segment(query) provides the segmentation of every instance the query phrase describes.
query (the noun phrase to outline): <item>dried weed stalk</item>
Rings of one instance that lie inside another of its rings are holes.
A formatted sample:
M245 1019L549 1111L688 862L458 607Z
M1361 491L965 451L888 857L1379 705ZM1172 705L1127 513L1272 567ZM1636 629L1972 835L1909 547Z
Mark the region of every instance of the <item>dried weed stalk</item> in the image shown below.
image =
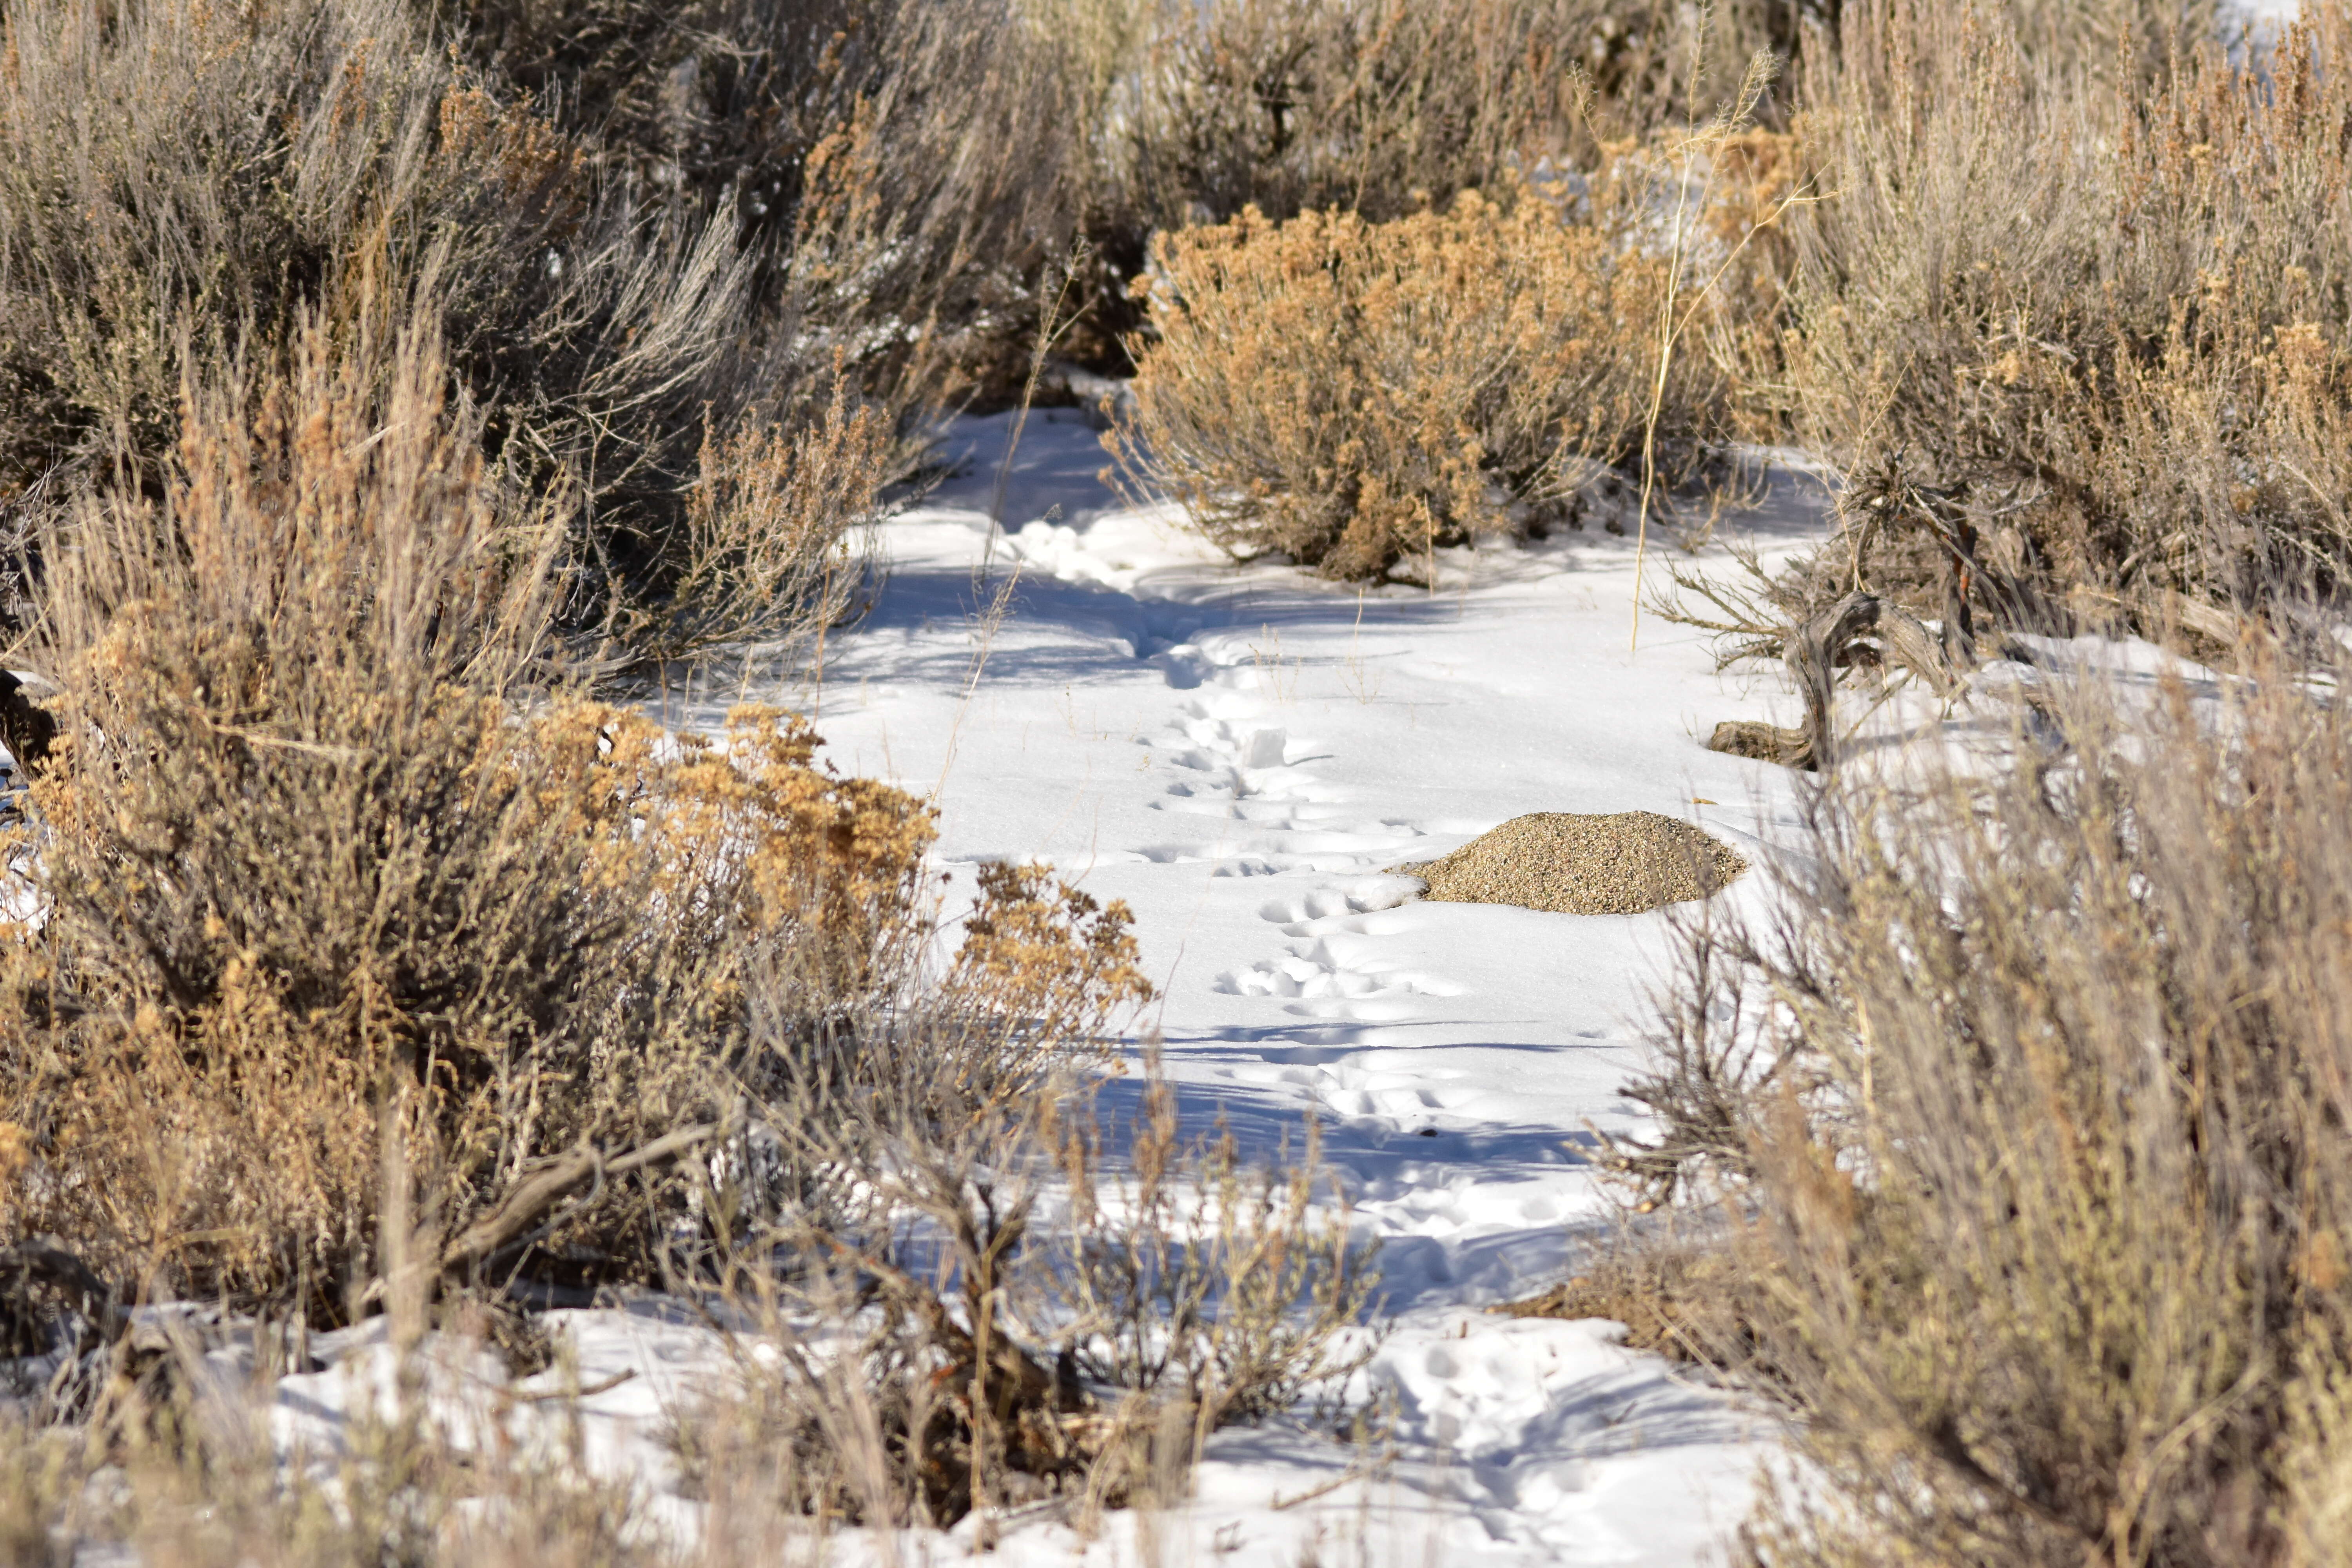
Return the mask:
M712 1475L762 1451L793 1455L781 1500L793 1510L896 1524L938 1524L1047 1500L1087 1531L1104 1509L1172 1502L1210 1434L1337 1388L1370 1354L1370 1249L1352 1240L1345 1209L1327 1213L1317 1201L1325 1179L1316 1149L1252 1170L1224 1131L1202 1142L1182 1137L1168 1085L1152 1079L1136 1115L1109 1123L1129 1157L1106 1160L1105 1123L1089 1110L1101 1088L1055 1064L1008 1056L1003 1038L935 1016L887 1067L761 1113L779 1164L812 1173L798 1200L747 1232L730 1277L763 1334L785 1348L781 1365L751 1364L743 1400L680 1428ZM804 1272L780 1278L764 1261L781 1253L808 1260ZM1109 1001L1133 994L1129 974L1100 971Z
M1754 151L1755 115L1780 67L1769 52L1759 51L1749 61L1735 93L1703 123L1691 123L1669 142L1665 154L1675 172L1674 206L1665 250L1667 274L1655 321L1655 367L1643 419L1635 565L1629 653L1637 649L1649 528L1659 479L1658 436L1676 354L1693 324L1707 310L1717 289L1758 237L1777 226L1791 207L1811 198L1805 184L1785 190L1761 213L1738 216L1738 233L1722 237L1722 259L1699 262L1700 275L1690 275L1698 258L1697 231L1703 215L1716 214L1719 231L1737 208L1714 197L1717 169L1727 164L1736 176L1744 161L1733 153ZM1696 25L1701 45L1695 51L1687 98L1695 112L1713 7L1703 4Z

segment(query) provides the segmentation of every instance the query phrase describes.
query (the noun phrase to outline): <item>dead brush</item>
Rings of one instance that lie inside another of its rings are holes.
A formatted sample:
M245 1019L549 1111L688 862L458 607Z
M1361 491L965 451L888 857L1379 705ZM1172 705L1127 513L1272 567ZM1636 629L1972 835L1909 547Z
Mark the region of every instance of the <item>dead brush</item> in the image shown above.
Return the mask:
M1247 1179L1228 1147L1201 1156L1222 1228L1182 1300L1132 1300L1112 1327L1073 1326L1039 1207L1069 1143L1079 1067L1145 987L1125 920L1032 868L990 868L951 961L935 970L927 810L899 792L814 767L814 736L766 710L739 709L722 740L666 736L642 719L548 691L551 560L561 524L488 481L463 407L448 407L429 325L344 346L317 323L284 378L193 389L170 491L88 505L47 584L50 663L67 673L59 748L36 788L42 918L7 933L0 1117L10 1181L0 1201L10 1260L61 1256L100 1278L101 1434L169 1431L174 1464L242 1461L169 1414L205 1380L143 1364L117 1306L197 1295L327 1323L387 1312L395 1352L413 1356L453 1299L492 1304L513 1280L640 1280L754 1304L857 1345L845 1360L788 1354L782 1415L760 1429L769 1485L721 1476L748 1507L938 1523L1046 1488L1115 1502L1136 1428L1065 1370L1079 1336L1171 1321L1179 1359L1134 1384L1182 1400L1191 1436L1279 1404L1345 1359L1330 1343L1363 1303L1363 1254L1310 1205L1312 1174ZM394 1547L438 1524L445 1454L377 1479L388 1510L351 1526ZM1212 1331L1202 1291L1234 1307Z
M688 658L725 646L748 646L793 663L807 645L856 612L867 574L877 569L874 528L885 511L881 494L895 468L895 437L887 421L870 407L851 408L845 387L838 384L824 416L802 427L742 428L727 439L706 437L699 483L688 498L682 573L667 595L666 623L642 639L665 658Z
M520 485L570 493L563 628L614 660L690 657L719 642L797 645L842 604L830 552L872 518L871 489L905 469L923 416L1026 343L1024 300L1076 223L1061 163L1024 132L1060 121L1053 54L998 0L882 5L775 0L743 5L412 4L407 0L291 0L239 10L176 0L18 5L0 16L9 65L0 87L0 520L37 557L46 527L127 461L160 494L185 379L219 380L236 361L284 356L311 312L347 327L385 295L431 309L452 381L478 405L482 456Z
M497 79L463 68L401 0L300 0L239 12L175 0L130 6L15 5L4 16L10 68L0 81L0 225L12 237L0 267L0 375L12 391L0 416L0 485L12 491L62 465L49 493L65 507L120 461L136 466L153 494L178 432L183 377L218 380L237 358L287 353L310 312L346 326L374 308L375 295L431 301L449 371L481 402L484 454L531 483L574 487L570 520L646 592L661 584L614 552L633 537L665 544L706 423L730 424L749 392L751 268L729 223L661 215L632 190L599 179L576 142Z
M1382 223L1472 189L1494 189L1512 170L1546 155L1589 162L1596 150L1574 100L1578 72L1609 106L1612 136L1645 136L1675 113L1704 114L1683 100L1695 66L1705 79L1733 77L1757 48L1788 56L1801 43L1793 7L1745 0L1717 6L1714 26L1694 29L1685 8L1644 0L1384 0L1363 5L1324 0L1230 0L1198 7L1153 0L1057 0L1045 11L1119 17L1094 31L1097 73L1118 84L1104 96L1126 110L1105 152L1118 191L1150 227L1234 219L1251 205L1278 219L1337 205Z
M2343 1139L2352 977L2352 729L2276 652L2221 689L2084 679L2044 703L2063 748L2046 765L1895 788L1846 779L1825 785L1774 913L1693 931L1685 975L1670 997L1659 1069L1629 1090L1661 1113L1660 1136L1617 1151L1646 1195L1722 1215L1725 1254L1754 1282L1743 1370L1788 1403L1811 1480L1769 1489L1744 1539L1753 1563L2313 1563L2340 1561L2348 1336L2341 1288L2352 1152Z
M1233 221L1252 206L1277 221L1337 207L1384 223L1565 162L1589 167L1599 153L1571 84L1580 72L1606 107L1610 137L1643 138L1676 112L1696 56L1711 79L1732 76L1756 48L1790 57L1801 46L1800 8L1776 0L1741 0L1716 6L1717 25L1702 33L1690 26L1690 8L1663 0L1231 0L1196 5L1175 0L1025 0L1021 10L1038 32L1056 40L1074 125L1084 128L1072 173L1082 182L1084 225L1103 263L1071 350L1100 368L1124 368L1123 336L1150 325L1123 286L1148 265L1152 235L1186 225Z
M87 1432L28 1425L13 1414L0 1416L0 1534L13 1564L59 1568L98 1554L120 1554L168 1568L325 1568L329 1564L509 1563L538 1568L676 1563L677 1554L648 1530L647 1510L628 1487L588 1479L563 1456L521 1456L499 1445L462 1441L417 1409L362 1411L350 1422L335 1452L312 1452L288 1465L269 1444L267 1395L260 1387L198 1373L181 1377L162 1428L202 1441L166 1440L146 1433L117 1434L111 1443L92 1443Z
M1642 336L1664 294L1667 263L1627 244L1603 222L1570 221L1533 192L1497 201L1467 192L1451 206L1376 225L1345 212L1310 213L1279 225L1249 211L1231 224L1179 231L1158 242L1152 342L1137 343L1136 418L1117 447L1132 469L1178 500L1209 536L1241 557L1280 552L1330 576L1358 579L1422 572L1435 548L1515 531L1533 512L1568 508L1589 465L1622 462L1639 447L1656 363ZM1668 368L1662 428L1668 441L1696 433L1709 400L1704 372L1684 360Z
M1339 1385L1377 1342L1360 1324L1371 1293L1370 1249L1351 1240L1346 1215L1318 1208L1324 1176L1315 1147L1252 1170L1224 1131L1200 1142L1181 1135L1171 1089L1154 1077L1135 1115L1107 1125L1131 1151L1107 1161L1096 1086L1045 1063L1006 1070L997 1041L937 1019L906 1039L906 1081L877 1079L856 1099L768 1107L758 1120L783 1163L833 1174L769 1222L745 1229L730 1259L734 1300L782 1360L747 1360L741 1392L679 1424L677 1436L706 1485L729 1489L764 1475L790 1510L877 1524L946 1526L978 1511L983 1541L1002 1512L1045 1503L1089 1533L1105 1509L1172 1503L1210 1434ZM997 1080L986 1098L940 1096L933 1074L963 1085ZM803 1262L781 1274L768 1261L781 1254Z

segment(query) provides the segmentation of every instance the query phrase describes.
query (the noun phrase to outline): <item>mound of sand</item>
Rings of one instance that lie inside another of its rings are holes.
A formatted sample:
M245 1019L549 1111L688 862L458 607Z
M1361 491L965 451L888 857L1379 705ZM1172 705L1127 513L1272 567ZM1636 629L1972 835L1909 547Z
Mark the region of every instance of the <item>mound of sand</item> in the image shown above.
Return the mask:
M1653 813L1637 811L1608 815L1536 813L1512 819L1440 860L1391 867L1393 872L1423 878L1430 900L1497 903L1554 912L1587 914L1631 914L1714 894L1746 869L1743 858L1690 824Z

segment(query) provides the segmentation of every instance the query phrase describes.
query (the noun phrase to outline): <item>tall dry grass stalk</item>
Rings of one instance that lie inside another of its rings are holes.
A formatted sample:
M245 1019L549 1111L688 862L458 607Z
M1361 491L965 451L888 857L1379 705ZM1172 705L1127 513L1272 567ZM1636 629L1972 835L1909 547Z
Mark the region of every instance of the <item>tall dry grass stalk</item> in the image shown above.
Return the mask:
M1675 170L1674 206L1665 249L1666 282L1656 313L1654 374L1643 421L1635 564L1629 655L1637 651L1650 521L1659 478L1657 437L1676 353L1693 323L1707 309L1717 289L1760 234L1776 226L1791 207L1811 197L1805 185L1783 192L1768 210L1745 222L1719 261L1710 256L1711 269L1687 282L1700 216L1717 205L1713 189L1718 164L1738 162L1728 155L1733 146L1753 130L1757 111L1780 65L1769 53L1760 51L1750 58L1735 93L1703 124L1694 121L1668 142L1664 155ZM1702 5L1695 25L1699 43L1692 51L1692 77L1685 98L1695 112L1704 79L1705 42L1715 18L1712 5Z
M2352 1154L2343 1131L2352 1076L2352 736L2340 706L2269 658L2253 679L2216 689L2098 679L2046 695L2041 756L1995 779L1946 775L1903 793L1849 775L1825 786L1770 919L1696 927L1664 1029L1661 1069L1633 1090L1663 1115L1661 1139L1628 1153L1628 1171L1717 1215L1739 1273L1741 1345L1717 1345L1792 1407L1791 1438L1811 1478L1769 1489L1745 1548L1751 1562L2210 1564L2338 1563L2351 1342L2342 1294Z

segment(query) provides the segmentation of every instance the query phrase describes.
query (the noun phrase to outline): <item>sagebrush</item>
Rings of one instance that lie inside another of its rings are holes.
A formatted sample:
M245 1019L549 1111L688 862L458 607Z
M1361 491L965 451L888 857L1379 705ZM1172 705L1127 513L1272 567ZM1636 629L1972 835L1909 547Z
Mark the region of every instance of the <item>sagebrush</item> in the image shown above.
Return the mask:
M1741 1343L1713 1347L1793 1407L1793 1439L1821 1483L1770 1491L1748 1539L1754 1562L2208 1564L2338 1562L2348 1340L2340 1291L2351 1151L2341 1135L2352 1014L2345 883L2352 731L2273 661L2256 681L2201 691L2175 678L2152 693L2095 678L2042 703L2065 749L1990 779L1950 773L1901 789L1850 773L1826 785L1776 915L1696 926L1662 1037L1663 1067L1632 1091L1662 1112L1660 1138L1623 1152L1628 1173L1722 1218L1723 1245L1748 1278Z
M667 742L648 721L550 689L559 513L515 510L488 478L465 411L448 407L432 338L414 328L375 353L340 357L314 324L288 378L197 391L163 499L91 501L62 532L41 648L63 678L62 735L30 797L43 837L30 890L41 915L8 940L5 1120L26 1131L47 1173L10 1194L11 1227L71 1236L88 1262L150 1294L288 1300L335 1319L358 1315L381 1272L376 1202L387 1140L432 1189L434 1247L455 1242L541 1160L589 1139L614 1153L717 1119L746 965L778 942L837 999L889 985L888 942L912 919L929 816L908 796L812 769L810 735L749 710L725 742Z
M1783 386L1795 435L1860 482L1832 556L1852 560L1861 582L1934 609L1949 580L1989 617L2037 631L2111 623L2159 633L2190 605L2293 616L2294 602L2338 594L2347 559L2343 300L2329 282L2344 226L2345 14L2319 5L2270 53L2248 60L2186 31L2150 79L2100 79L2085 57L2029 53L2000 13L1888 5L1848 8L1838 58L1816 63L1801 138L1838 194L1798 215ZM2227 616L2199 620L2231 641Z

